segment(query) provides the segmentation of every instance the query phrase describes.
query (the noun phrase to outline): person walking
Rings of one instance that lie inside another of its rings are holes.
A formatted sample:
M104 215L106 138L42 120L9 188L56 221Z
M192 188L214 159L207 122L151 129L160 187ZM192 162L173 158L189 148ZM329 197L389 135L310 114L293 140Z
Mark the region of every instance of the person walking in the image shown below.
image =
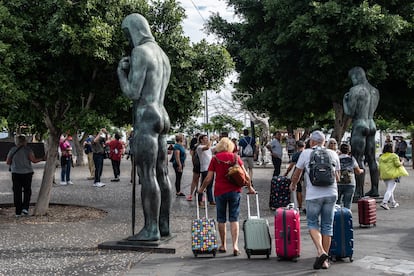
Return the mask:
M190 192L186 198L188 201L192 201L194 193L196 190L198 186L200 178L200 159L196 151L199 142L198 142L200 134L201 133L196 133L194 137L191 139L190 144L190 153L193 167L192 184L191 182Z
M285 175L283 175L287 177L292 169L294 169L297 162L298 161L301 154L305 148L305 142L300 140L299 139L296 143L296 145L297 151L293 153L287 169ZM304 183L304 179L303 174L302 176L298 183L297 182L296 191L299 212L303 210L305 214L306 213L306 209L302 209L303 198L303 194L302 194Z
M211 160L212 158L211 143L207 135L203 134L199 135L199 140L198 145L196 149L196 152L199 157L200 166L201 182L202 184L208 173L208 168ZM213 180L214 182L213 178L208 186L207 184L207 199L211 206L212 205L216 205L213 196ZM198 195L199 206L205 206L203 205L202 204L202 194Z
M243 162L237 154L233 153L234 149L234 144L228 137L222 137L215 148L216 155L210 162L207 175L198 191L199 194L202 194L213 179L215 174L214 194L216 203L216 209L218 226L221 243L219 250L220 253L224 253L227 249L226 238L226 222L229 221L233 247L233 255L238 256L241 254L238 246L239 232L240 192L241 194L241 188L229 182L226 176L229 167L229 163L234 163L234 156L237 156L237 161L240 166L243 166ZM249 181L248 193L253 194L256 192Z
M122 142L120 140L121 137L119 133L115 133L114 138L113 140L107 142L107 146L108 145L110 150L109 157L111 160L111 164L113 169L114 177L111 181L112 182L119 182L120 180L120 169L121 159L124 152L124 146Z
M175 138L176 142L174 145L173 150L172 158L171 159L175 173L176 177L175 181L176 195L177 196L185 196L185 195L181 190L181 183L186 157L186 153L185 149L183 145L184 141L184 136L181 134L177 134Z
M338 185L338 197L337 204L339 205L344 204L342 205L350 210L352 206L352 202L355 190L356 184L355 175L359 175L365 171L359 167L358 163L354 157L350 156L350 146L344 143L340 145L340 152L339 156L341 169L340 178Z
M399 203L396 202L394 195L394 191L396 187L396 179L402 176L408 176L408 173L404 167L402 162L397 154L393 153L393 148L391 144L385 144L383 148L383 152L379 158L379 165L380 177L384 182L386 186L386 191L380 207L386 210L390 209L388 203L391 203L391 207L395 208L399 206Z
M254 156L256 148L256 142L254 138L249 136L249 132L248 129L244 129L243 132L244 137L240 139L238 144L239 146L239 153L243 162L244 165L249 174L251 181L253 177L253 168Z
M15 210L15 216L19 218L22 214L25 215L29 215L29 208L32 191L31 187L32 181L32 177L34 173L31 163L36 163L46 160L43 158L36 158L32 149L27 146L27 138L23 135L19 135L16 142L16 146L12 147L8 153L6 160L6 164L10 166L10 170L12 175L13 191L13 195ZM23 198L21 197L23 192Z
M313 131L310 137L310 148L303 151L300 156L293 174L290 186L290 191L295 191L300 180L302 173L305 173L306 193L306 213L307 225L311 237L317 251L317 256L313 266L314 269L329 268L328 255L329 250L333 233L333 225L335 205L337 200L337 182L339 179L340 162L337 153L329 149L325 149L331 163L332 177L328 186L316 186L311 180L309 176L311 168L310 163L313 150L322 150L325 142L325 135L320 131Z
M265 146L269 149L270 153L271 151L272 161L274 168L273 176L279 176L280 174L282 161L283 153L282 147L280 141L281 143L281 133L278 131L274 133L274 139L267 145Z

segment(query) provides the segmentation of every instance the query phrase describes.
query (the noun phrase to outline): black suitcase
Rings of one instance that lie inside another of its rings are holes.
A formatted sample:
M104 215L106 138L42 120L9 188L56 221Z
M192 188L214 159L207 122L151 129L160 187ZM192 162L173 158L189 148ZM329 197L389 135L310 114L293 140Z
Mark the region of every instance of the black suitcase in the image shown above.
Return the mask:
M290 202L290 193L289 186L291 182L291 181L288 177L282 176L274 176L271 181L271 187L270 194L269 207L274 210L280 207L287 207Z

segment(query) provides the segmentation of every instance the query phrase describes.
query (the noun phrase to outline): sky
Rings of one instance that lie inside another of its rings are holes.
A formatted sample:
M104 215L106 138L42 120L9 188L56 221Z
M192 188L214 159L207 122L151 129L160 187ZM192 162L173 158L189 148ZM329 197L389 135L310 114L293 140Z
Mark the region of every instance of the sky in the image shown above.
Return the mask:
M217 42L217 38L213 35L208 36L203 30L203 26L210 16L214 13L218 13L229 22L237 20L234 15L233 8L227 7L227 3L223 0L180 0L181 5L186 11L187 18L183 22L183 27L185 35L189 36L192 42L197 42L204 38L211 43ZM246 125L250 123L244 112L240 112L231 102L231 93L232 89L231 81L236 79L236 74L232 74L226 81L225 85L218 94L212 91L208 91L208 118L223 113L233 116L237 119L243 121ZM197 118L197 123L202 123L206 122L205 111L204 109L203 116Z
M185 34L190 37L192 42L197 42L204 38L210 42L215 42L216 40L215 36L212 35L208 36L202 30L204 24L213 13L219 13L221 17L222 17L229 21L234 21L234 13L232 8L229 8L224 0L180 0L181 5L186 11L187 18L183 21L184 25L183 26Z

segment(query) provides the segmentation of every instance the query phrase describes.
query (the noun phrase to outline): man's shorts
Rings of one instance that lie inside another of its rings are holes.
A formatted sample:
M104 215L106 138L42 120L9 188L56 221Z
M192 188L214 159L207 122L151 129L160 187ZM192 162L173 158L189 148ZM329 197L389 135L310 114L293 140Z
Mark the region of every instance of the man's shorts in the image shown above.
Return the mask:
M244 164L244 166L247 170L247 168L252 169L253 169L254 158L252 157L243 157L241 158Z

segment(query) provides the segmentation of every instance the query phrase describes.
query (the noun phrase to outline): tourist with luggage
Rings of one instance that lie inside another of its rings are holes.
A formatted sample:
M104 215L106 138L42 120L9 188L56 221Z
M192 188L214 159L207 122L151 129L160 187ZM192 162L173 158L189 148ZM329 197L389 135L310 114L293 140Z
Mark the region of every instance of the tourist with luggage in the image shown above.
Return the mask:
M329 149L324 148L325 136L322 132L317 130L313 132L310 137L310 144L311 148L304 150L300 156L293 174L290 187L291 191L295 191L302 174L305 173L306 193L306 213L307 225L311 237L317 251L317 256L313 266L314 269L329 268L328 253L330 246L333 233L334 208L337 200L337 182L339 179L340 162L337 153Z
M216 208L218 227L221 243L219 249L219 253L225 253L227 249L226 238L226 222L229 220L232 239L233 249L233 255L236 256L240 255L240 251L238 246L239 232L240 193L242 189L241 187L231 183L226 176L229 167L233 164L235 156L239 165L243 167L243 162L237 154L233 153L234 149L234 144L228 137L222 137L215 148L215 157L213 157L209 165L208 173L201 186L198 192L202 194L211 181L215 178L214 193L216 204ZM248 188L248 193L255 193L254 189L249 181Z

